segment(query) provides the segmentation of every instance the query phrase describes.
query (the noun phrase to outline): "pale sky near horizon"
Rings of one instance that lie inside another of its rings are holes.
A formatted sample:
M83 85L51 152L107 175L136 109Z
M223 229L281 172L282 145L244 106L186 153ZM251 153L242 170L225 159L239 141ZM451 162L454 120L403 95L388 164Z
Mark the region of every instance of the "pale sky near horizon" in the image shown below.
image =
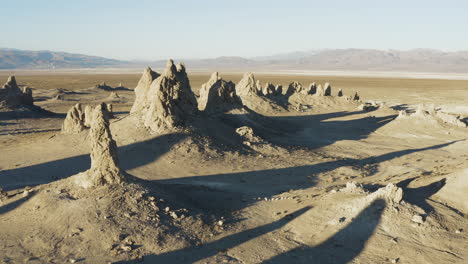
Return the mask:
M320 0L281 0L238 0L234 1L212 0L169 0L163 1L83 0L79 1L47 0L0 0L1 25L0 30L0 47L33 50L44 50L61 51L123 59L199 58L225 56L261 56L296 51L331 48L353 48L398 49L429 48L451 51L458 50L468 50L468 1L458 0L405 0L382 1L376 0Z

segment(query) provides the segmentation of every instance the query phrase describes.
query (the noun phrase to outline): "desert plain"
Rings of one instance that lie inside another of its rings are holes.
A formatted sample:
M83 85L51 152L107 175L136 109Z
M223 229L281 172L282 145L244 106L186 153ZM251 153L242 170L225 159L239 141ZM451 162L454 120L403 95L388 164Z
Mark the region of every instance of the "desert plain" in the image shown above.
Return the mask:
M0 262L5 263L466 263L468 259L468 103L468 80L359 76L326 76L261 72L250 76L232 72L221 72L214 78L211 72L187 72L188 80L168 65L168 69L155 69L159 76L148 77L148 71L111 73L0 71L1 83L14 74L19 87L31 87L34 104L42 110L21 107L1 110L0 117ZM81 178L95 161L98 128L111 134L110 139L116 142L117 164L121 171L123 181L84 185ZM71 132L62 129L71 109L77 104L95 109L92 116L99 116L102 102L112 105L112 119ZM184 100L193 102L194 98L199 105L203 100L210 108L188 111ZM330 96L311 90L311 82L325 88L329 82ZM282 92L259 90L256 81L263 87L282 84ZM135 87L149 91L136 99ZM104 82L109 89L98 88ZM141 109L132 108L140 101ZM301 85L289 85L295 81Z

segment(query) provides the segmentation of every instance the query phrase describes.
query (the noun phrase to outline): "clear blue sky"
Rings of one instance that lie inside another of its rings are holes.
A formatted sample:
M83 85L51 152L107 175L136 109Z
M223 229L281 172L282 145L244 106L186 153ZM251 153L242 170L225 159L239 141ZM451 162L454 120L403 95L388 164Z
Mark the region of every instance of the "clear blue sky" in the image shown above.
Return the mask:
M361 48L394 49L430 48L446 50L468 50L468 0L341 0L300 1L296 0L252 0L248 1L240 0L170 0L160 1L138 0L130 1L108 0L0 0L0 47L23 49L64 51L124 59L192 58L226 56L257 56L301 50L332 48Z

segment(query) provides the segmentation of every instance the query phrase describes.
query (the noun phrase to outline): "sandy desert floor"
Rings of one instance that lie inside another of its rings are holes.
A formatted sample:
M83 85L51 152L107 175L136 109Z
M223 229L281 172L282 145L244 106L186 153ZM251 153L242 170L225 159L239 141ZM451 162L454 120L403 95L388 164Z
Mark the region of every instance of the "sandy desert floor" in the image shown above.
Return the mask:
M357 102L344 102L333 96L317 100L298 97L290 97L290 105L311 105L306 110L274 112L229 113L217 118L202 117L194 121L198 132L194 134L179 133L153 134L137 126L129 112L135 97L133 90L141 74L23 74L17 75L18 84L33 87L34 104L58 114L51 116L28 116L12 111L0 112L0 186L5 192L0 201L0 260L4 263L332 263L468 263L468 129L422 118L396 119L399 110L413 111L418 103L432 104L446 112L468 117L468 81L415 79L257 74L259 81L287 84L295 79L303 84L331 82L333 95L340 87L346 96L358 92L363 102L383 102L387 105L371 111L359 111ZM90 168L88 132L72 135L61 134L60 129L67 110L76 103L95 105L102 101L113 103L116 118L111 120L111 130L118 145L121 167L143 184L109 190L98 189L91 193L79 191L70 183L71 176ZM266 144L255 148L246 147L232 131L243 125L250 125ZM116 87L119 83L128 88L116 91L121 98L109 98L110 92L96 89L94 85L102 82ZM191 85L196 94L209 77L208 73L189 74ZM389 182L403 189L403 200L396 203ZM221 73L222 78L236 83L242 78L241 74ZM5 81L9 73L1 72L0 80ZM63 88L61 100L53 99Z

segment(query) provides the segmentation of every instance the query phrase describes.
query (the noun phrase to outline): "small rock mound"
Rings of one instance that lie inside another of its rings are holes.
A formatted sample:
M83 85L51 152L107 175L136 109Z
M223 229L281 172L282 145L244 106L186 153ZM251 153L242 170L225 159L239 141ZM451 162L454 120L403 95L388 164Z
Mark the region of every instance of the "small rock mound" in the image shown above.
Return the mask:
M235 84L230 81L228 82L220 78L218 73L214 72L211 76L207 83L203 84L200 90L200 97L198 101L198 109L207 112L222 112L236 108L243 107L240 98L236 94L235 88Z
M175 129L184 126L189 118L198 112L198 105L194 94L190 86L189 80L183 63L175 66L173 61L169 59L165 72L153 81L148 91L146 100L139 101L135 101L134 105L143 103L145 105L136 107L141 109L141 117L145 126L155 132L160 132Z
M78 103L70 108L62 125L61 132L65 134L76 134L81 132L86 129L91 127L92 121L93 116L91 108L89 105L85 106L84 111L82 105ZM103 104L105 114L107 119L113 118L112 108L112 104Z
M81 174L79 184L86 188L91 187L114 184L122 184L125 180L125 173L120 168L117 153L117 147L116 143L113 139L109 127L109 122L106 116L107 108L106 104L102 103L95 108L93 112L90 132L91 148L91 168L87 171Z
M438 122L454 126L462 127L463 128L467 127L467 125L462 119L459 115L454 115L437 110L433 105L428 106L421 104L417 106L416 112L411 114L403 110L399 111L399 116L395 119L399 120L403 120L411 118L414 119L418 119L430 121L434 122Z
M85 113L82 109L82 104L78 103L71 108L70 108L62 125L62 130L61 128L62 133L68 134L72 134L79 133L84 130L86 129L85 122Z
M250 73L245 73L243 77L240 82L236 85L235 89L238 96L242 98L242 99L246 97L255 95L259 95L259 93L257 87L257 83L253 74L254 73L248 72Z
M247 126L243 126L236 129L236 133L240 136L246 141L242 142L246 145L251 146L251 143L258 143L263 142L263 139L262 139L254 134L254 132L252 128Z
M105 83L106 82L103 82L100 84L95 85L95 89L99 89L107 91L109 91L113 90L113 88Z
M10 76L7 81L1 89L0 87L0 108L6 108L13 109L18 107L22 105L29 106L33 106L32 88L24 87L22 91L17 84L15 76Z
M141 110L148 103L147 101L150 96L148 93L150 89L150 87L153 81L161 75L155 72L149 67L147 67L144 71L137 85L134 90L135 94L136 97L133 105L129 113L133 113Z
M108 99L111 100L119 100L120 98L120 97L117 93L117 92L112 91L109 96Z
M341 88L338 90L337 96L340 97L344 96L343 95L343 92Z

